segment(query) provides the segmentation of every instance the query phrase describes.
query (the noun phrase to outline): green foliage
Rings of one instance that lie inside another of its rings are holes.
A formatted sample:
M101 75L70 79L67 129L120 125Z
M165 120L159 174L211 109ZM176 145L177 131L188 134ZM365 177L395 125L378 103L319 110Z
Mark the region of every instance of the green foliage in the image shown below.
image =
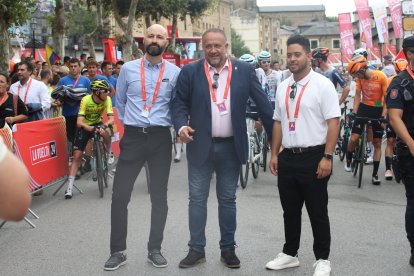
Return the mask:
M338 22L338 17L337 16L333 16L331 17L326 17L326 21L331 22Z
M96 13L92 13L85 8L83 7L77 6L73 6L73 7L71 11L68 15L68 34L69 36L73 36L77 34L82 35L84 34L93 32L97 25Z
M20 26L26 23L30 18L30 12L35 6L35 4L39 1L35 0L1 0L0 5L4 5L7 9L4 15L0 20L4 21L7 27L9 27L14 24Z
M232 28L231 31L231 41L232 53L234 56L239 57L244 54L248 53L251 54L251 53L250 49L246 46L240 35Z

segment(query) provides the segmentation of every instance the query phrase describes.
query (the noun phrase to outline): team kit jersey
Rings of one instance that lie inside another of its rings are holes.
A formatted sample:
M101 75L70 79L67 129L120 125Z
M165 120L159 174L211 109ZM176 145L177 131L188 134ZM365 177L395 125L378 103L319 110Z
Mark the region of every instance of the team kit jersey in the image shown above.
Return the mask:
M266 76L267 85L268 89L267 92L270 99L273 103L275 100L275 98L277 87L280 84L281 80L281 74L277 74L279 73L274 70L271 70L271 73L267 75Z
M328 70L324 71L317 67L315 71L323 75L329 79L330 79L334 86L336 88L338 84L343 88L344 87L347 85L347 81L345 79L335 67L331 66L330 66Z
M59 80L58 85L59 86L63 85L72 88L86 88L89 94L90 88L90 83L89 79L83 76L80 76L78 80L77 80L76 76L75 78L69 75L67 75ZM76 116L79 110L79 103L71 104L64 102L62 106L62 115L65 116Z
M105 110L106 110L107 115L113 115L112 103L110 97L106 97L106 101L99 103L97 103L93 100L92 95L88 95L84 97L83 97L80 105L80 109L78 115L79 116L85 117L84 122L88 125L93 125L97 124L101 122L102 118L101 118Z
M383 72L376 70L372 70L373 74L370 79L366 79L356 78L356 89L357 91L361 90L362 92L361 103L370 106L379 107L383 107L384 103L384 98L386 95L388 84L388 80L386 76Z

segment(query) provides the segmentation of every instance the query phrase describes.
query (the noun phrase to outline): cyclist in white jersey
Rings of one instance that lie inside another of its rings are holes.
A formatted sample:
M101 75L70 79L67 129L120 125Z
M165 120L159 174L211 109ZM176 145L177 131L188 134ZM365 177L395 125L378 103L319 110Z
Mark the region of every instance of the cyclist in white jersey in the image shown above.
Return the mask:
M259 67L260 68L256 68L257 63L256 59L253 55L249 54L243 54L239 59L241 60L249 63L255 68L256 74L257 77L262 86L263 90L265 90L267 81L266 80L266 75L263 69Z
M275 101L276 91L278 86L281 82L281 80L282 74L280 74L276 71L272 69L270 65L271 63L271 55L270 53L266 51L261 51L257 57L258 62L259 66L263 69L266 75L266 80L267 82L266 87L266 91L271 102L273 109L275 106Z

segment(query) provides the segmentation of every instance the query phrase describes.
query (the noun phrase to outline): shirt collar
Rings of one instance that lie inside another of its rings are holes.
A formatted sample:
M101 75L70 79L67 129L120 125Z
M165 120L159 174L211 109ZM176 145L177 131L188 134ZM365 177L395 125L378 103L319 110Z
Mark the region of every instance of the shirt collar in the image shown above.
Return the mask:
M223 67L220 72L217 73L221 73L222 70L226 68L228 69L229 67L229 62L228 58L227 58L225 63ZM212 71L215 72L217 71L215 67L211 66L207 61L209 73L210 72Z
M26 83L22 85L20 81L19 80L19 85L22 87L27 86L29 82L30 82L32 78L30 76Z
M147 60L146 55L144 55L144 65L145 67L150 68L155 67L157 69L161 68L161 66L164 60L162 59L163 60L159 63L154 65Z
M303 86L307 83L311 76L314 72L312 68L311 68L308 74L303 78L300 81L296 82L294 81L293 74L290 76L289 85L290 86L295 83L299 86Z

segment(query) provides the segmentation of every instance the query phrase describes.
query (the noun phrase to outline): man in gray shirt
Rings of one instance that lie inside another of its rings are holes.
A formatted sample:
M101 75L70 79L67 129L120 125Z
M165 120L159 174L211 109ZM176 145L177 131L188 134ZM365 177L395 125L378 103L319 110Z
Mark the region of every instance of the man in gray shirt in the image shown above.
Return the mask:
M385 56L384 57L384 67L382 71L384 73L385 73L388 78L394 75L396 75L396 72L393 64L392 57L388 55L387 55Z

